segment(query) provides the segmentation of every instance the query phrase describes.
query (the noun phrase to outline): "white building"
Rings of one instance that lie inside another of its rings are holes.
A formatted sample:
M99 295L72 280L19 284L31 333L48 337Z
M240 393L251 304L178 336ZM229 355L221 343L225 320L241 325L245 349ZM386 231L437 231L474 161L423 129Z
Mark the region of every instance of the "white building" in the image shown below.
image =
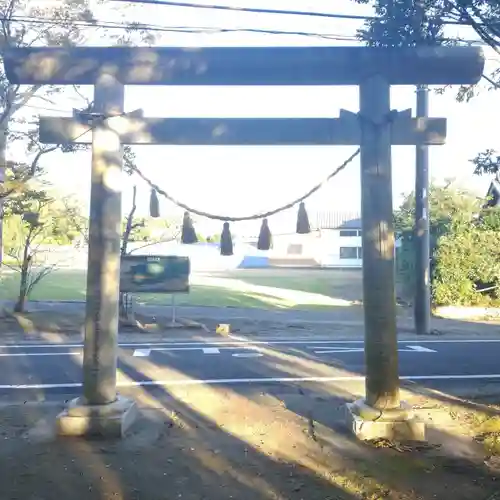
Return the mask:
M320 229L322 242L321 247L322 251L320 256L318 256L319 264L326 267L347 267L362 268L362 231L360 218L346 220L336 228Z
M303 235L294 233L280 234L273 234L273 248L267 252L261 252L268 257L270 266L280 265L285 266L317 266L347 268L362 268L361 220L358 214L337 212L317 213L316 222L311 222L311 233ZM257 236L246 241L255 247L257 243Z

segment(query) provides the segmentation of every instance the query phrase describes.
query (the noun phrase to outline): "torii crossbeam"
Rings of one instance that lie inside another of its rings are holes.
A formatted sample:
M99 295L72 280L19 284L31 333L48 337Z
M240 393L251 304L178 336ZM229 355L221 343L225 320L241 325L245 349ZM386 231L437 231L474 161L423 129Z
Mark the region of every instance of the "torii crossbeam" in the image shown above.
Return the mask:
M92 128L93 152L88 284L84 363L84 397L72 403L58 421L67 433L123 433L134 405L116 398L116 371L118 312L120 189L115 177L121 170L123 144L208 144L361 145L363 277L365 322L366 399L350 406L350 422L359 438L404 436L423 440L424 427L414 421L400 400L398 368L394 263L394 235L392 214L391 145L444 144L445 119L415 119L407 112L390 112L390 85L414 85L473 84L478 82L484 70L484 55L479 47L370 48L362 47L283 47L165 48L18 48L5 55L6 74L12 84L95 84L94 111L102 115ZM338 119L154 119L123 115L123 85L357 85L360 89L360 113L342 112ZM90 130L89 124L76 119L44 118L40 124L40 137L46 143L73 143L77 136ZM84 418L89 427L80 427Z

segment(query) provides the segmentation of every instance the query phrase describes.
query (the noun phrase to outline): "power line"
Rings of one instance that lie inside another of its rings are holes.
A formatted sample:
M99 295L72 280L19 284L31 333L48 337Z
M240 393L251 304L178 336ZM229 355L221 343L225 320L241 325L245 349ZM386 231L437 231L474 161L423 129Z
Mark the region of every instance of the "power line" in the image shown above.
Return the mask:
M144 30L164 32L202 33L249 32L268 34L283 34L309 36L342 40L359 39L354 35L323 34L307 32L272 30L245 28L224 28L165 26L133 22L129 24L100 20L73 20L57 18L46 18L42 19L29 16L11 16L10 18L0 17L0 22L27 22L33 24L70 24L92 28L121 29L132 31L137 30ZM383 17L375 16L333 13L298 11L291 10L269 9L245 7L235 7L223 5L210 5L187 2L179 2L167 0L111 0L117 2L125 2L135 4L141 4L160 5L168 7L220 10L235 12L301 16L362 21L384 21ZM462 18L457 20L437 17L437 21L444 25L472 26L475 30L492 24L481 21L476 21L469 15L466 19ZM492 45L482 37L482 33L478 33L485 45Z
M288 15L308 17L315 17L336 19L368 21L375 21L385 19L378 16L373 16L349 14L287 10L275 9L254 8L250 7L236 7L224 5L211 5L188 2L181 2L166 0L110 0L116 2L138 4L160 5L170 7L175 7L201 9L218 10L237 12L250 13L272 14L279 15ZM453 25L461 25L468 26L485 24L462 19L457 20L449 19L437 18L442 24Z
M230 11L235 12L254 13L271 14L286 15L303 16L327 18L354 20L375 20L379 17L371 16L352 15L346 14L317 12L297 11L273 9L269 9L245 7L237 7L222 5L211 5L186 2L182 2L162 0L112 0L112 1L125 3L140 4L163 5L163 6L187 8L202 9Z
M325 33L279 30L275 30L251 28L198 27L180 26L165 26L149 24L132 23L128 24L109 21L65 21L58 19L52 19L48 18L44 19L34 18L27 16L14 16L11 18L0 18L1 22L13 22L43 25L52 24L61 24L65 22L72 25L90 28L119 29L129 31L149 31L175 33L196 34L215 34L239 32L244 32L261 34L284 35L313 37L337 41L358 41L356 35L344 35L332 33Z
M324 33L301 31L275 30L252 28L199 27L193 26L166 26L151 24L143 24L135 22L128 24L105 20L85 21L76 20L72 21L50 18L43 19L26 16L13 16L10 18L0 18L0 22L6 22L36 24L41 25L66 23L87 28L117 29L129 31L150 31L170 33L189 34L208 34L237 33L243 32L260 34L283 35L313 37L336 41L360 41L357 35L348 35L333 33ZM469 40L458 40L465 44L491 45L481 39ZM456 40L455 38L443 38L443 41ZM117 1L126 1L124 0L114 0Z

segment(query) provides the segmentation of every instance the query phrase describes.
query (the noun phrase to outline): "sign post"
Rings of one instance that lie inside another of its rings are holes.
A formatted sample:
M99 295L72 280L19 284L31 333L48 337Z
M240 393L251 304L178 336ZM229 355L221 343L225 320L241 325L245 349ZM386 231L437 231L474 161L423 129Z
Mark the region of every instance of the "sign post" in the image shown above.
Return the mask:
M391 145L424 145L443 144L445 139L445 119L413 118L409 111L391 112L389 94L391 85L477 84L484 70L484 55L480 47L419 47L397 48L341 47L214 47L198 49L176 48L83 47L79 48L18 48L6 53L4 60L7 77L12 84L96 85L105 70L123 85L355 85L360 87L360 113L343 112L338 119L154 119L121 116L107 119L105 127L123 144L144 144L341 145L361 145L361 156L366 374L366 399L348 406L349 420L353 430L360 439L398 436L423 439L425 430L411 415L399 397L399 386L394 285L394 233L392 225ZM102 343L95 344L94 357L103 360L89 365L105 374L114 369L116 356L115 323L111 318L118 289L116 270L110 270L116 254L110 249L108 275L100 274L99 281L109 293L109 299L100 303L100 308L108 307L105 318ZM47 118L40 121L41 142L64 144L73 142L79 133L97 129L71 119ZM103 220L115 220L118 193L99 209ZM116 382L112 377L108 386L103 386L103 415ZM115 163L118 148L109 152ZM90 242L94 247L102 243L96 238ZM84 342L94 342L92 333ZM114 231L109 241L117 242Z

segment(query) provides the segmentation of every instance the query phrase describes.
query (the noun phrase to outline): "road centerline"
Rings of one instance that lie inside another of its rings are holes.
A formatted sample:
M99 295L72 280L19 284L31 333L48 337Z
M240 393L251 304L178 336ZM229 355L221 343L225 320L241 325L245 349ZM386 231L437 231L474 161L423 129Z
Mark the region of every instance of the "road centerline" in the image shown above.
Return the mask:
M188 380L182 379L125 381L117 382L118 388L148 386L152 387L173 386L214 385L261 384L300 382L315 382L322 383L345 382L361 382L365 380L365 376L361 375L349 375L345 376L292 377L266 377L244 378L223 378L201 379L190 379ZM401 376L399 380L406 381L425 381L478 380L500 380L500 373L498 374L484 374L462 375L458 374L446 375L419 375ZM58 389L81 388L82 382L67 382L69 383L37 384L0 384L0 390L10 390L51 389Z

